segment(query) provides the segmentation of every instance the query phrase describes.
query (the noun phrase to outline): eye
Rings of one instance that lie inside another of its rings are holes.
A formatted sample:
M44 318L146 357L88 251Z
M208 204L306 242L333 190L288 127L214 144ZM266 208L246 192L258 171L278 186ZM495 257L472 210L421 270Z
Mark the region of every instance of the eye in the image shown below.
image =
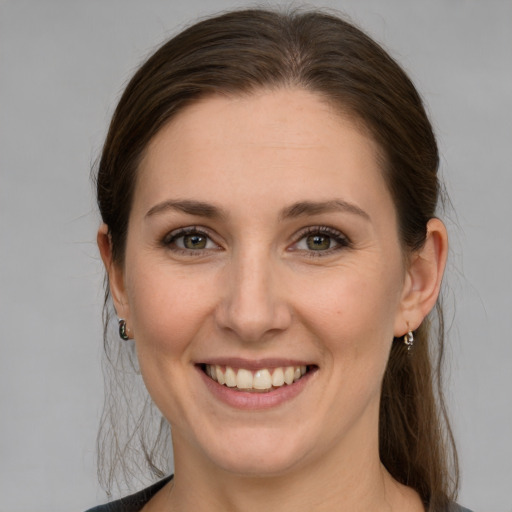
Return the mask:
M177 238L175 242L178 247L195 250L196 249L205 249L208 244L208 238L201 234L187 234L189 235L184 235Z
M208 234L195 227L187 228L174 231L170 233L164 238L163 243L166 247L176 250L188 252L191 251L195 251L214 250L219 249L219 246L212 240Z
M312 235L309 235L303 239L307 248L307 249L317 251L326 250L331 248L333 241L331 237L327 235L321 234L316 234Z
M349 240L340 232L334 229L325 226L311 227L302 232L297 235L301 238L289 249L295 251L303 251L307 253L319 253L318 256L322 253L329 253L349 246L350 244Z

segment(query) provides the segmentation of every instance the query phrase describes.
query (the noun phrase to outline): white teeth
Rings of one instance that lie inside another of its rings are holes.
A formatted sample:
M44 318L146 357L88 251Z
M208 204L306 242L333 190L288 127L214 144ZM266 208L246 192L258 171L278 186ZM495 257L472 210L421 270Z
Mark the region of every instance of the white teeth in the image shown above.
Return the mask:
M225 382L228 387L236 387L237 385L237 377L234 371L231 367L226 367L225 378Z
M280 387L285 384L290 385L301 378L307 371L307 366L295 366L279 367L272 369L263 368L254 372L243 368L236 370L228 366L224 367L219 365L205 365L205 371L207 375L220 384L232 388L236 387L241 390L257 390L262 391Z
M284 372L282 368L276 368L273 373L272 376L272 385L276 387L281 387L284 383Z
M286 367L285 371L284 372L284 380L286 384L290 385L293 383L294 379L294 374L295 372L293 367Z
M216 366L215 369L217 379L216 377L216 379L219 383L220 384L225 384L225 378L224 374L219 366Z
M266 369L262 369L264 370L259 370L254 374L252 386L255 389L270 389L272 386L272 378L269 371Z
M240 389L251 389L253 386L253 376L251 371L244 369L239 369L237 375L237 388Z

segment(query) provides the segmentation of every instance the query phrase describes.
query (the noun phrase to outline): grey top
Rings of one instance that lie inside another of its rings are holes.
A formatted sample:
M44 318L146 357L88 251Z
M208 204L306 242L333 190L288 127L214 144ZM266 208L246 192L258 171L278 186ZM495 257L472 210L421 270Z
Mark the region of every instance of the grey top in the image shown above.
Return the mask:
M174 477L170 476L143 490L131 495L115 501L89 509L87 512L139 512L150 499L166 484ZM473 512L454 503L448 512Z

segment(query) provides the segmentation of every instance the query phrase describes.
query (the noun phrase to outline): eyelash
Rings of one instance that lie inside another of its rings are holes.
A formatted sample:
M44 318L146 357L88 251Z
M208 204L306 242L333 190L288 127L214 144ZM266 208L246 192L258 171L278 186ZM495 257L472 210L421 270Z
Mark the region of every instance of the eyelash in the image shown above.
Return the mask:
M205 251L211 251L213 248L195 249L189 249L176 246L176 241L181 238L190 235L198 235L207 239L207 243L210 242L219 247L217 243L212 238L208 232L202 228L194 226L183 228L168 233L162 240L162 245L166 248L168 248L177 253L188 255L199 256L203 255Z
M295 237L295 241L289 249L290 252L299 251L308 257L315 258L330 255L334 252L352 247L350 239L337 230L327 226L310 226L299 231ZM165 235L161 243L164 247L181 254L198 256L204 255L205 251L211 251L213 248L193 249L182 248L176 245L177 240L188 235L198 235L207 239L207 243L210 242L219 247L207 231L203 228L195 226L189 226L191 227L181 228ZM330 237L337 245L324 250L316 250L299 249L295 248L302 240L311 235L321 235Z
M314 258L332 255L335 252L352 247L352 243L348 237L336 229L326 226L311 226L302 230L297 234L296 241L291 247L295 246L305 238L312 235L325 235L329 237L337 244L335 247L331 247L325 250L318 250L318 251L303 249L296 249L290 248L289 251L300 251L308 257Z

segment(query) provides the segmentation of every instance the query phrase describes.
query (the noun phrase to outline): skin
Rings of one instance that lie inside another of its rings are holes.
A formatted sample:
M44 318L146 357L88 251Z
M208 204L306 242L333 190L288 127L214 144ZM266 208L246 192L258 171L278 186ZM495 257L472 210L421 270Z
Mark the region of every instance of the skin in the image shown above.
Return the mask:
M125 318L136 344L141 370L149 393L172 427L176 478L150 501L145 510L204 510L235 511L270 510L422 511L423 507L415 492L395 482L382 466L378 456L378 415L381 383L393 338L418 327L437 299L447 252L446 230L438 219L430 220L425 247L412 254L404 254L398 238L396 212L378 164L376 144L354 121L337 113L313 93L297 89L260 92L241 97L208 97L186 108L154 137L140 168L129 223L125 260L121 266L112 262L107 226L100 227L98 241L118 315ZM253 361L263 358L295 358L317 368L299 394L277 406L261 410L233 408L212 395L196 365L215 357L238 357ZM179 230L191 226L208 237L205 248L183 250ZM177 200L200 201L223 211L214 218L203 209L192 212L163 205ZM290 214L291 205L304 202L327 203L342 202L346 207ZM310 249L307 235L321 235L322 250ZM318 232L319 227L329 227L330 233Z

